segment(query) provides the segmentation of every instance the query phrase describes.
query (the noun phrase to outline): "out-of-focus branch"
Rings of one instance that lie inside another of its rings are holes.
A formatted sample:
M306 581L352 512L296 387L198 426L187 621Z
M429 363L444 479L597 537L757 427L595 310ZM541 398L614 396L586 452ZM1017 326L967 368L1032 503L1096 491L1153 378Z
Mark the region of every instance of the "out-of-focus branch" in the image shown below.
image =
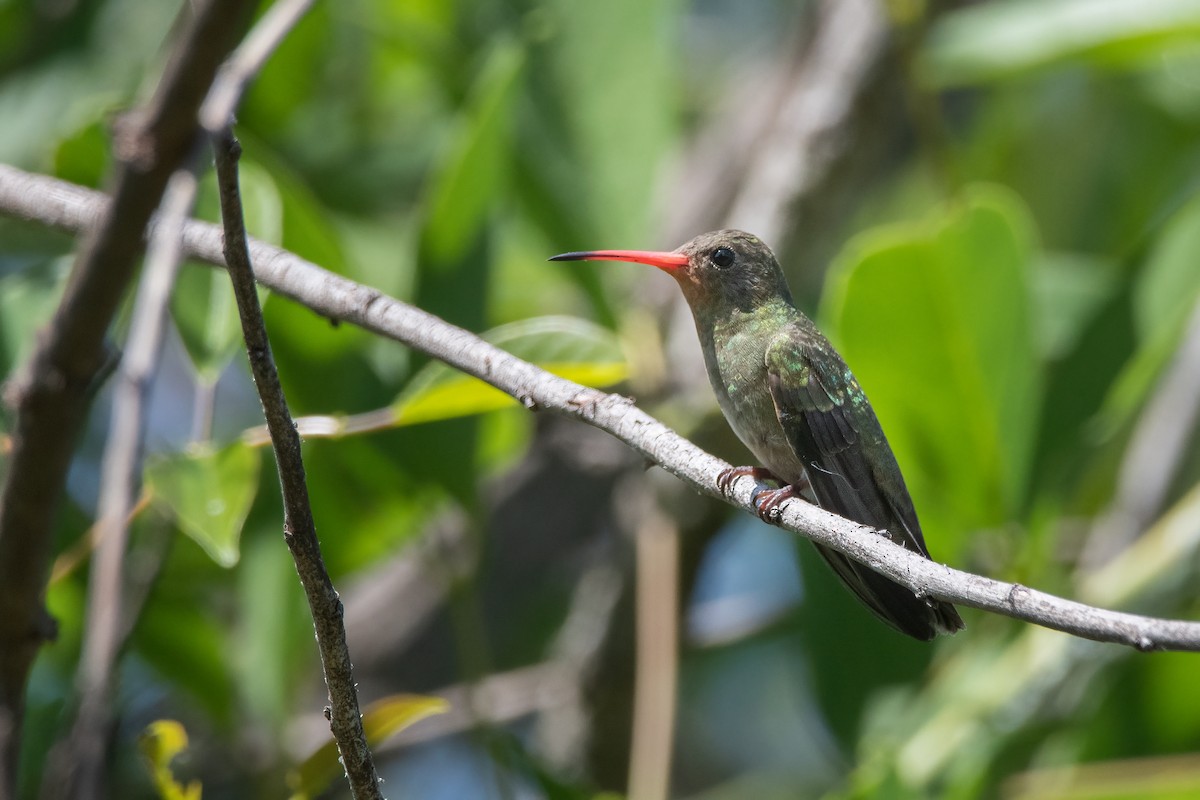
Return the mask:
M99 798L103 793L114 666L126 632L123 575L131 512L137 499L145 419L153 375L160 355L170 295L182 256L182 228L190 215L199 181L192 169L181 169L171 176L147 254L143 278L138 289L125 350L114 391L110 432L103 457L95 533L96 548L88 588L87 621L76 682L79 706L71 732L52 752L42 797Z
M95 534L97 545L89 586L86 624L77 680L78 710L69 736L52 750L42 797L97 798L103 793L106 755L109 738L113 676L119 652L131 627L130 607L125 601L125 563L131 513L138 492L145 421L150 387L158 363L171 293L182 258L182 227L191 214L197 191L201 149L197 140L188 164L171 176L150 244L113 401L112 423L103 461ZM200 109L200 122L208 128L212 116L218 125L231 117L250 81L303 13L311 6L311 0L288 0L272 6L220 70Z
M883 7L874 0L827 0L819 4L816 36L809 43L799 67L803 78L792 83L766 136L752 149L745 176L727 217L732 227L751 227L763 240L781 242L786 238L796 202L821 182L832 164L849 145L846 122L853 117L858 92L867 84L866 77L876 65L887 30Z
M1094 525L1081 558L1085 570L1092 571L1101 567L1139 536L1161 510L1172 482L1186 453L1200 414L1200 299L1193 309L1179 348L1137 421L1120 468L1112 505Z
M679 570L679 526L653 504L647 495L643 503L649 507L636 531L636 652L632 736L628 788L630 800L666 800L669 792L674 736L678 670Z
M277 0L266 11L220 70L200 110L200 123L212 134L229 124L248 86L261 70L271 55L294 27L312 7L314 0Z
M325 568L311 510L302 457L300 437L293 423L273 359L258 297L244 223L237 170L240 147L228 127L222 135L213 136L224 231L224 253L237 302L250 365L271 436L284 504L284 538L292 555L310 607L329 694L329 721L354 798L383 798L364 731L345 633L342 604Z
M628 398L598 391L552 375L428 313L325 270L282 249L259 242L250 243L259 282L327 317L346 321L401 342L495 386L533 410L539 409L578 419L610 433L699 492L728 501L751 512L754 481L745 478L735 481L727 498L717 486L717 477L729 464L703 451L636 407ZM1117 643L1143 650L1200 650L1200 622L1165 620L1097 608L1024 587L949 568L896 545L875 531L798 500L782 505L779 525L845 554L919 594L997 613L1093 640ZM0 167L0 213L42 220L47 224L86 226L102 199L97 193L48 178L37 178L10 167ZM185 229L185 246L192 258L218 265L224 264L220 231L214 226L192 221ZM42 217L30 193L58 195L57 205ZM6 185L12 180L21 184L24 195L16 198Z
M41 644L54 636L54 624L43 605L53 528L76 438L86 417L92 385L105 359L105 334L132 277L146 225L172 174L196 139L196 113L218 67L239 35L249 4L243 0L205 0L188 6L189 17L153 99L142 113L124 121L116 137L116 167L112 198L95 208L102 223L88 230L57 311L37 342L33 354L4 394L16 411L12 449L0 501L0 657L0 793L13 794L28 672Z
M719 227L743 227L776 244L779 252L803 210L830 205L830 190L849 182L840 166L852 152L857 162L868 161L864 152L881 150L874 142L864 148L864 141L896 129L896 125L863 123L878 104L872 96L888 86L877 80L887 48L887 22L882 4L873 0L820 0L802 22L786 52L752 78L756 90L747 94L739 80L678 171L678 184L671 193L665 228L668 242L685 241L701 230Z

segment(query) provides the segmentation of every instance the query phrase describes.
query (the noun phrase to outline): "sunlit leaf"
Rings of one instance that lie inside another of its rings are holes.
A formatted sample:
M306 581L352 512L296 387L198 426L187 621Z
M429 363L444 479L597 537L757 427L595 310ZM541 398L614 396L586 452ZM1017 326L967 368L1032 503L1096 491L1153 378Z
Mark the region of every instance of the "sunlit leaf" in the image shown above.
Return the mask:
M483 338L517 356L553 373L585 385L600 387L613 385L626 377L629 371L618 340L611 331L579 319L564 317L546 317L522 321L497 328L485 334ZM510 396L477 379L465 375L439 362L429 365L420 372L393 405L395 424L414 424L486 412L511 405L515 402Z
M1200 36L1200 5L1192 0L1007 0L970 6L942 15L932 28L923 54L924 76L933 85L946 86L985 82L1083 60L1093 63L1119 65L1144 62L1173 48L1194 46Z
M365 709L362 718L365 733L369 745L376 746L394 734L430 716L446 712L450 706L443 698L415 695L394 695L377 700ZM331 782L344 773L335 741L331 738L289 775L289 783L293 791L292 800L300 800L316 796L325 790Z
M1076 764L1031 770L1012 779L1004 796L1015 800L1190 800L1200 795L1200 757L1188 755L1162 756Z
M139 747L147 762L159 796L165 800L201 800L201 784L194 780L184 786L175 779L170 767L171 762L188 747L188 736L182 724L173 720L158 720L149 724L139 740Z
M1021 200L997 187L976 187L945 211L925 224L902 225L869 232L850 243L830 275L823 310L838 346L870 398L900 462L923 522L936 524L942 536L960 536L971 527L996 524L1015 511L1024 496L1036 418L1039 389L1038 370L1031 333L1032 315L1026 276L1034 232Z
M239 442L218 450L200 445L185 453L149 459L146 469L146 481L155 503L169 510L185 533L199 544L218 564L228 567L236 564L239 556L239 541L243 525L257 491L261 452Z

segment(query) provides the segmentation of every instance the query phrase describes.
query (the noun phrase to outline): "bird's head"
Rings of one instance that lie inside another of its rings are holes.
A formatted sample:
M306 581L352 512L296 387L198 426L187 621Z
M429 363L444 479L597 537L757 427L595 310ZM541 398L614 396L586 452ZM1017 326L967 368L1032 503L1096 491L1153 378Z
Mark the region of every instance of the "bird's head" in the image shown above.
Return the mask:
M694 312L726 314L735 311L750 312L769 302L781 300L791 303L791 297L783 274L774 255L766 244L753 235L737 230L722 230L699 235L672 252L625 250L602 250L565 253L551 258L552 261L599 260L627 261L652 265L672 275L679 284Z

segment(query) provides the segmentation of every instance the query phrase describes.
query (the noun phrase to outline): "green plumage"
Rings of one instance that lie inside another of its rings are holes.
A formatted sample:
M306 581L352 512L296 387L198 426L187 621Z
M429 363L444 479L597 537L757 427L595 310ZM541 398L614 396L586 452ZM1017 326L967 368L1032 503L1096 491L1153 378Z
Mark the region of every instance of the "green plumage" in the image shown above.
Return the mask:
M818 503L826 510L885 532L896 543L929 558L915 511L898 465L869 401L843 359L807 317L795 308L783 274L771 250L755 236L739 231L726 230L700 235L671 254L618 251L567 254L558 258L617 258L654 264L675 276L693 312L710 381L722 411L734 431L766 469L789 489L762 493L755 501L765 519L773 506L807 482ZM953 605L921 597L837 552L818 546L819 552L856 596L884 621L903 633L923 640L964 627Z

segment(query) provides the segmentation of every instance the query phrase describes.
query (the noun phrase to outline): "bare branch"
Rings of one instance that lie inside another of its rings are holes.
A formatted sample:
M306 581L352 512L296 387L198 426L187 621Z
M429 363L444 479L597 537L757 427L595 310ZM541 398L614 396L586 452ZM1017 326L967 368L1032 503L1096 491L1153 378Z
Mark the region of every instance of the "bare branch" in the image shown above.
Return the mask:
M170 296L182 257L182 228L190 215L199 182L191 169L180 169L170 179L147 254L145 272L137 293L125 351L115 387L110 432L103 457L95 533L96 548L88 588L87 618L76 684L79 707L70 735L52 751L43 797L97 798L103 796L105 757L108 737L113 671L128 625L124 624L124 564L132 510L137 500L145 420L150 388L160 353Z
M182 258L182 227L189 217L197 194L200 154L199 139L193 145L189 163L171 175L148 251L144 277L140 284L113 401L112 422L104 455L95 530L96 552L88 588L87 621L76 683L78 707L70 734L52 749L42 797L96 798L102 795L110 728L113 674L120 651L131 627L130 608L125 601L125 563L131 513L139 484L145 420L150 388L159 358L171 293ZM273 5L223 66L200 109L200 121L207 124L206 113L216 116L219 122L230 119L247 85L302 14L311 6L311 0L290 0Z
M728 464L701 450L634 406L628 398L597 391L547 373L428 313L329 272L286 251L260 242L250 243L259 282L327 317L348 321L424 352L501 389L532 409L543 409L584 421L610 433L699 492L727 500L749 512L755 483L746 477L734 483L729 499L722 496L715 479ZM900 547L864 527L803 502L791 501L782 507L780 526L848 555L922 595L986 610L1090 639L1127 645L1138 649L1200 651L1200 623L1160 619L1097 608L1024 587L949 568ZM0 212L78 231L90 224L102 195L49 178L33 176L10 167L0 166ZM185 246L191 257L216 265L224 264L219 228L193 221L185 229ZM42 217L37 197L55 196L56 205ZM10 182L21 186L23 193L12 192Z
M224 229L224 253L236 297L251 368L271 437L284 502L284 537L291 552L310 607L329 694L329 721L354 798L383 798L363 727L343 620L343 607L324 566L308 495L299 434L295 429L274 362L257 294L245 228L237 172L240 147L227 127L223 136L213 137Z
M105 360L105 334L134 272L145 227L172 174L196 139L196 113L218 67L236 39L248 4L242 0L210 0L195 3L155 95L143 113L123 123L116 138L117 164L112 199L96 208L102 224L89 229L59 306L26 365L5 394L17 411L13 447L0 499L0 655L0 793L13 793L26 683L31 663L42 643L54 637L54 624L42 605L54 523L74 445L89 406L89 390Z
M237 108L246 89L285 37L314 4L314 0L279 0L270 6L219 72L200 110L200 124L211 134L216 134L232 122L232 116Z

